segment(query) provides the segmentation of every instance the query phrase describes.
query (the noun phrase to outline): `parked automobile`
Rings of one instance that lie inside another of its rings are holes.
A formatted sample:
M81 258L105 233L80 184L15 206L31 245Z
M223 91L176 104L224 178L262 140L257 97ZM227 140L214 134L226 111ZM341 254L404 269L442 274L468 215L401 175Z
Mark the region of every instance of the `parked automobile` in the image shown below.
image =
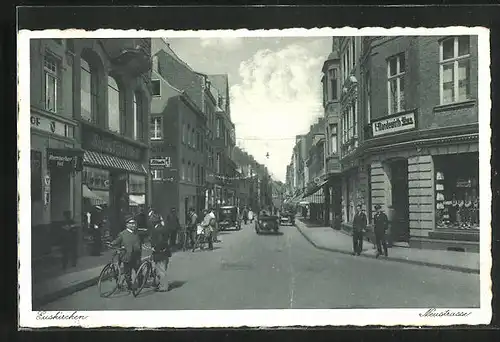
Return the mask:
M287 210L283 210L280 212L279 219L280 225L294 225L295 223L295 214L292 212Z
M231 229L240 230L241 228L241 222L238 214L238 210L236 206L224 206L219 208L219 230L226 230Z
M267 212L264 211L260 213L259 214L255 223L255 230L257 234L261 234L263 232L271 232L278 233L279 231L280 224L279 223L279 217L271 214Z

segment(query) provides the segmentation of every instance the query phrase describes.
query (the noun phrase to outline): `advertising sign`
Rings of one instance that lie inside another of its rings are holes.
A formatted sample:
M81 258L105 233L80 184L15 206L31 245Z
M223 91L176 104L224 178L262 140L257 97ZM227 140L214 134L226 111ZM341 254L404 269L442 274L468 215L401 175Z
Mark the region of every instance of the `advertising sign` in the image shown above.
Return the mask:
M63 169L81 171L83 168L83 152L66 149L47 149L47 158L48 166Z
M60 121L54 120L40 115L32 114L30 116L30 123L31 127L47 132L61 136L69 138L73 138L74 133L73 126L64 123Z
M160 158L151 158L150 161L150 166L153 167L161 167L170 168L171 166L171 158L169 157L164 157Z
M416 128L415 113L411 112L412 113L404 114L399 116L382 119L372 123L373 137L389 134L415 129Z

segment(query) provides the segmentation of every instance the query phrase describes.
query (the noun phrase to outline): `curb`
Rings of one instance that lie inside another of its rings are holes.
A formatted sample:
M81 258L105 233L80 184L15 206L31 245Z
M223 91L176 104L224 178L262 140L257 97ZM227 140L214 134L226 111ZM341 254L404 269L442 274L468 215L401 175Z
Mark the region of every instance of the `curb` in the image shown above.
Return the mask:
M43 295L37 298L33 297L32 302L32 310L37 311L39 307L43 306L59 299L93 286L97 284L99 279L100 274L94 277L74 283L66 287L54 292ZM141 263L142 262L149 256L146 256L141 259ZM102 265L103 268L105 265Z
M411 264L436 268L443 269L465 273L472 274L480 274L480 270L460 266L446 265L428 262L422 261L412 260L399 257L389 257L384 259L384 260L403 263ZM296 224L295 226L297 229L306 240L316 248L322 250L348 255L352 255L352 252L344 250L326 247L317 245L300 227ZM366 258L376 259L375 255L370 255L362 254L359 256Z

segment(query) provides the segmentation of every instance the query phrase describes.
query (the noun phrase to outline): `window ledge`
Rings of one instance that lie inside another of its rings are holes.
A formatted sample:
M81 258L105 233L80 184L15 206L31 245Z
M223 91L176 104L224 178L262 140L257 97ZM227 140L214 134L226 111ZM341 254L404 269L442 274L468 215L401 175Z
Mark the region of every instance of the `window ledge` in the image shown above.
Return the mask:
M440 112L447 111L464 108L471 107L475 105L476 105L476 101L476 99L469 100L458 102L442 105L435 106L434 108L434 112Z
M151 138L151 141L161 141L164 139L162 138Z

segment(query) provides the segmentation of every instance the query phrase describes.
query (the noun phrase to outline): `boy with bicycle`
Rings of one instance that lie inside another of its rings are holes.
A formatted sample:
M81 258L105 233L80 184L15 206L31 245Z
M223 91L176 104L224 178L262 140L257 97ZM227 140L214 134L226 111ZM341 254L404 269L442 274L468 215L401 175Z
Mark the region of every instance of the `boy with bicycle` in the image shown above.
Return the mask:
M123 247L123 252L121 256L121 260L124 266L125 279L129 289L133 290L132 276L132 269L134 269L137 274L141 259L141 243L139 235L137 233L137 223L133 216L126 218L125 223L126 229L120 232L115 240L110 243L111 246L118 247Z

